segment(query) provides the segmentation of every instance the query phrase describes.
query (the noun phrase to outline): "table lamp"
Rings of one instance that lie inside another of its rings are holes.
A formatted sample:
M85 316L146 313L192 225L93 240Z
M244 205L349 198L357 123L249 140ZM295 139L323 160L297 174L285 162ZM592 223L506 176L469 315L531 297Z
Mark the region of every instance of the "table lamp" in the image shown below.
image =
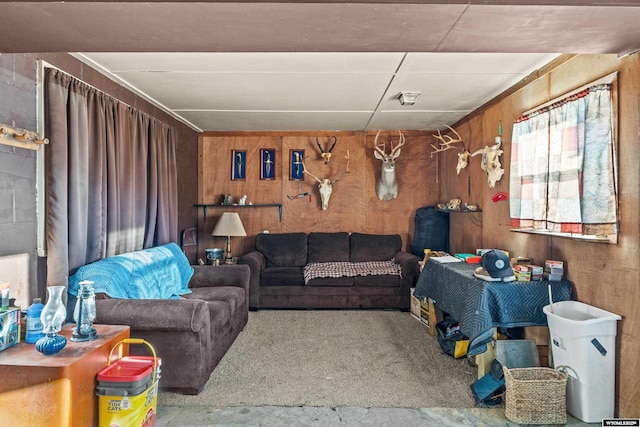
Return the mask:
M212 236L227 236L227 246L225 258L226 264L232 264L231 243L231 236L246 236L246 232L238 214L234 212L223 212L212 232Z

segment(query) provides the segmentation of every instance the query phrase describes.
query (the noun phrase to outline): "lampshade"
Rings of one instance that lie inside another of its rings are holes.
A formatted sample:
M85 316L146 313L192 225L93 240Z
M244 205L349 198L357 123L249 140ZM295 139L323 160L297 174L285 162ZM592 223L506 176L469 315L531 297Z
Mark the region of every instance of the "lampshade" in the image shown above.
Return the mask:
M212 232L212 236L246 236L246 232L239 216L238 213L232 212L224 212L221 216L214 228Z

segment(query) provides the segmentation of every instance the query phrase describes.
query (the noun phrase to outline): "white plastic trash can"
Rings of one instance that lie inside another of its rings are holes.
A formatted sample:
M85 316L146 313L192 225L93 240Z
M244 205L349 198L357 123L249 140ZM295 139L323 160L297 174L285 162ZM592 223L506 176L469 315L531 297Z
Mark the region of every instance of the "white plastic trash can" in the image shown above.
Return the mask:
M567 411L576 418L588 423L599 423L605 418L614 418L615 382L615 351L617 328L617 321L622 317L618 315L577 301L560 301L544 307L542 311L546 314L551 338L554 367L557 369L562 366L567 367Z

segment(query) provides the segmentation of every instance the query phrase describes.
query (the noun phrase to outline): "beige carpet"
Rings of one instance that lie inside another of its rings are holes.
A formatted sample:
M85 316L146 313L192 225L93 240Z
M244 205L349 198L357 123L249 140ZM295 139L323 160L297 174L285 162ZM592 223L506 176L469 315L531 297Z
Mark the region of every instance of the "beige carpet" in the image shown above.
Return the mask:
M456 360L442 352L435 337L429 335L425 326L405 312L356 310L342 311L270 311L250 312L248 324L211 376L203 391L196 397L161 391L158 398L158 406L208 405L218 407L243 405L400 407L411 408L441 407L470 408L475 404L469 387L475 380L476 371L465 358Z

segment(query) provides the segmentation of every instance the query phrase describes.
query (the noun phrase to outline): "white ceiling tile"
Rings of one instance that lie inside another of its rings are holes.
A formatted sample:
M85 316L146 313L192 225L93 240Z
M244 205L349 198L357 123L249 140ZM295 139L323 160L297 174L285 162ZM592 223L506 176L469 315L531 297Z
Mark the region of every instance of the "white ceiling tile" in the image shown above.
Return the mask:
M356 52L317 53L301 52L224 53L201 52L197 53L98 53L76 54L79 58L92 64L142 95L202 130L335 130L392 129L442 129L458 120L510 87L555 57L551 54L387 52L368 53ZM416 91L422 93L414 106L401 106L396 96L402 91Z
M481 74L504 73L510 74L519 73L524 73L528 74L553 60L557 55L553 54L510 53L408 53L402 69L403 72L412 73L434 73L439 74L444 73Z
M370 122L367 128L369 130L387 130L396 129L403 130L407 129L418 130L430 130L445 129L447 125L453 124L468 114L470 112L399 112L388 111L376 113Z
M338 112L291 112L283 113L262 111L258 112L236 111L232 112L224 111L183 111L182 115L191 122L202 129L218 131L270 131L293 130L363 130L372 115L368 113Z
M135 71L144 72L196 72L229 73L241 72L252 73L306 73L321 73L325 72L338 73L394 73L404 56L403 52L370 52L348 53L335 52L293 53L267 52L245 53L211 52L131 52L129 53L91 53L81 54L113 73L118 73Z
M391 84L380 109L397 111L424 110L448 111L455 110L473 110L494 97L527 75L521 74L470 74L461 72L448 74L412 73L400 76ZM397 95L403 91L416 91L421 93L414 106L401 105L397 99Z
M377 74L365 73L227 73L119 73L118 75L145 93L154 93L154 98L171 109L254 110L296 110L329 111L356 110L373 111L381 98L391 76L384 73Z

